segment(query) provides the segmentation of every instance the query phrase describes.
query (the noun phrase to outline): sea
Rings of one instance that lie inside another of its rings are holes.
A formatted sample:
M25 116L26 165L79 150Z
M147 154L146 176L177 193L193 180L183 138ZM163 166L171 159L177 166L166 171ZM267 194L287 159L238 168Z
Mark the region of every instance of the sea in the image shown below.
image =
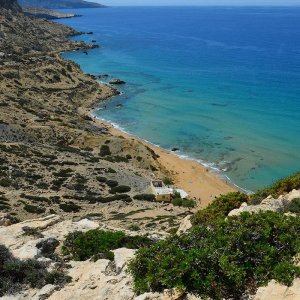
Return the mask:
M103 9L80 9L71 11L83 16L78 18L64 19L57 21L81 31L94 33L73 37L76 40L100 44L101 48L89 50L87 54L82 51L63 53L64 57L78 63L84 71L94 75L109 75L98 80L105 82L117 77L127 83L118 87L123 94L102 103L94 110L94 115L111 123L123 130L168 150L179 148L176 154L188 159L193 159L214 170L240 187L252 192L300 170L300 7L187 7L111 7Z

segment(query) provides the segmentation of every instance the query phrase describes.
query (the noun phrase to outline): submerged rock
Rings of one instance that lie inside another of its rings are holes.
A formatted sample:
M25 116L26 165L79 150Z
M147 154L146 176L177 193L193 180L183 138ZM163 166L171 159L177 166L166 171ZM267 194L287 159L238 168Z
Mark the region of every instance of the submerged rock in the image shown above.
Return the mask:
M125 84L126 82L120 79L115 78L115 79L110 80L109 83L110 84Z

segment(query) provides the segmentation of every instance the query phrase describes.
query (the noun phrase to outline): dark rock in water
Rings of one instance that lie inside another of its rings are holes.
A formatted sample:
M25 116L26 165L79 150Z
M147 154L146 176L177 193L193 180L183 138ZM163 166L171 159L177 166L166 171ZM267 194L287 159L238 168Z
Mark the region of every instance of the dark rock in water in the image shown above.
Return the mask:
M117 104L116 107L119 108L123 107L123 105L121 104Z
M101 74L97 76L99 77L97 78L102 79L106 79L110 76L107 74Z
M92 32L88 32L85 34L91 35L94 33Z
M173 147L171 151L175 152L181 150L178 148L174 147L174 149Z
M88 55L88 52L87 51L83 51L84 54Z
M120 79L114 78L116 79L112 79L109 83L110 84L125 84L126 82Z
M95 40L90 41L93 43L94 43L97 41Z

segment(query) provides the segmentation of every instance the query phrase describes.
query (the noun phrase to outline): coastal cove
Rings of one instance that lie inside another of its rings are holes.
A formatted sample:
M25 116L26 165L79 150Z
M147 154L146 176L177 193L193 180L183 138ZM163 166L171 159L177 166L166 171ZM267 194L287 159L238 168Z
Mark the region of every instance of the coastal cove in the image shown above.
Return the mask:
M255 190L298 170L300 158L299 94L300 78L299 72L300 30L295 24L300 23L300 9L276 8L227 9L223 8L135 8L116 7L103 10L75 10L83 17L58 21L82 32L92 31L93 35L74 37L87 42L95 41L103 47L91 50L86 54L82 52L65 53L64 57L79 63L83 71L95 75L108 74L113 78L119 78L127 82L119 87L122 95L100 104L93 114L114 124L130 133L165 149L180 148L178 154L203 163L208 167L217 169L239 186L248 190ZM125 15L127 19L126 23L122 20Z

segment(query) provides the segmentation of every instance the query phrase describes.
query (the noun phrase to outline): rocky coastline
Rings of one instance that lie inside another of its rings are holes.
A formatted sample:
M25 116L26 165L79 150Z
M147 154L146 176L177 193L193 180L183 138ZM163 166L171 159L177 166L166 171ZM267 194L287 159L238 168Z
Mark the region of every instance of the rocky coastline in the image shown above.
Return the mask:
M48 20L24 15L16 1L0 0L0 214L0 298L4 300L83 299L116 300L196 300L200 298L185 290L169 289L138 294L134 287L133 277L127 272L127 264L136 254L136 249L147 243L151 245L170 236L175 239L181 234L188 233L192 225L191 216L201 206L206 206L213 201L214 197L235 190L196 162L183 160L171 153L155 147L117 130L108 124L92 117L91 112L97 103L119 94L118 90L108 84L99 84L93 75L83 73L76 63L62 58L60 53L67 51L90 51L98 45L72 41L68 37L81 34L71 28L54 23ZM196 208L185 207L149 201L149 194L144 194L153 178L164 178L187 190L197 202ZM300 194L296 189L284 196L262 198L259 206L234 203L234 210L229 210L226 215L238 216L245 211L259 214L260 210L276 212L286 211ZM290 287L273 282L259 288L256 294L244 299L267 300L272 293L272 299L296 299L300 296L299 279L295 279ZM92 249L94 238L97 246L111 242L113 246L108 250L96 254L84 253L88 259L73 259L65 248L73 249L72 241L78 236L83 236L80 246L86 253L90 250L84 243L90 243ZM85 238L84 234L91 234L91 238ZM120 243L115 242L117 238L121 239Z

